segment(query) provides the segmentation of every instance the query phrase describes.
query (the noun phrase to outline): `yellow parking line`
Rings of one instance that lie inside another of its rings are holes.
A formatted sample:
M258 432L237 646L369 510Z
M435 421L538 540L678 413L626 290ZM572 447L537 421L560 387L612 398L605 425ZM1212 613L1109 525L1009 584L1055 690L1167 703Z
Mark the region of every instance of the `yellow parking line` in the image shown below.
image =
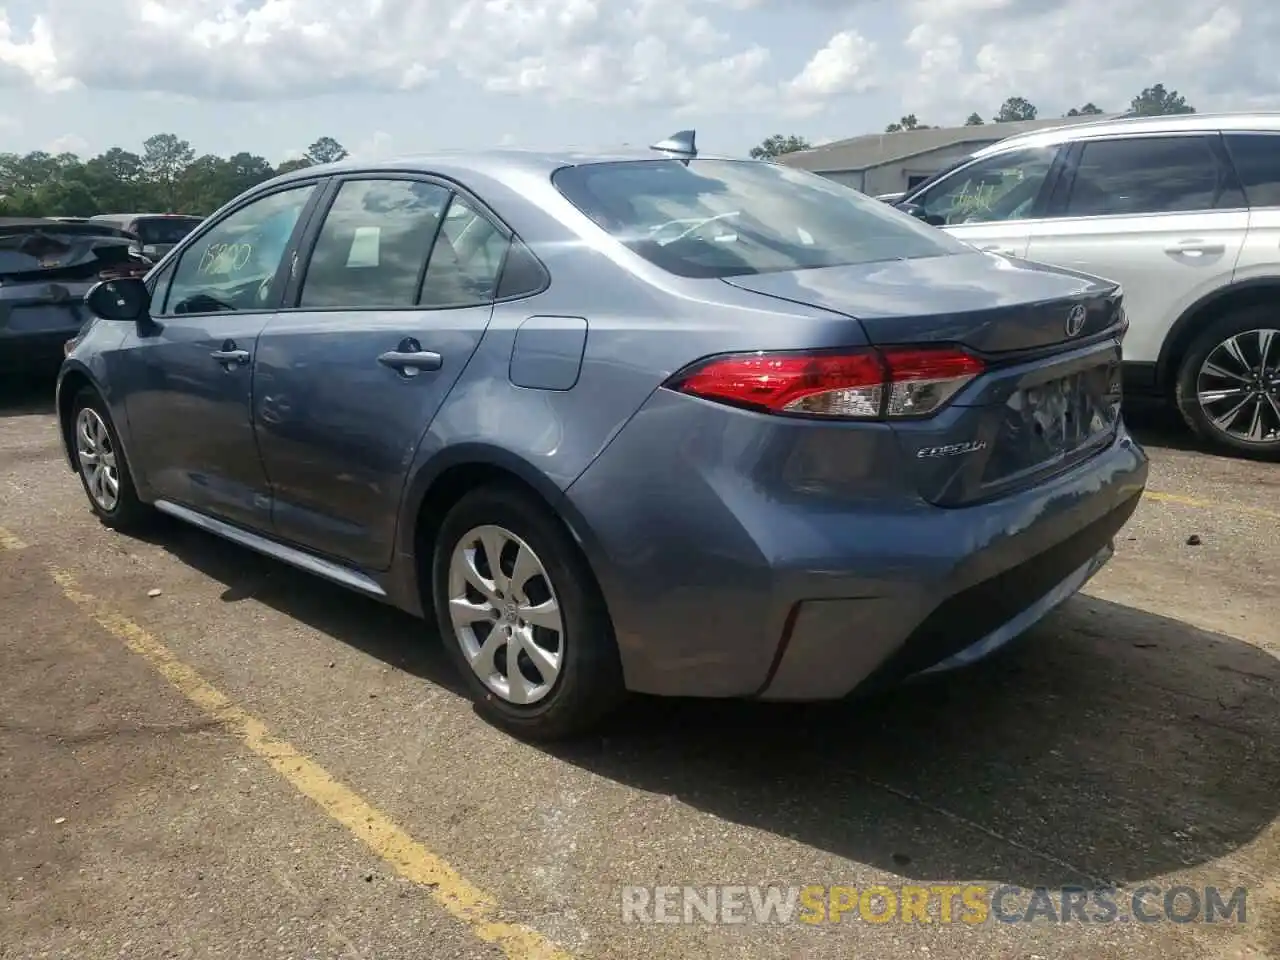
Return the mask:
M162 642L122 615L111 611L93 596L80 590L71 574L55 569L52 576L68 599L88 611L95 621L148 663L189 700L215 718L251 750L264 759L296 789L317 803L329 816L350 831L401 876L423 887L445 911L465 925L480 940L498 946L510 960L572 960L571 956L542 935L526 927L496 919L497 905L492 896L471 884L446 862L295 747L273 736L266 724L238 707L173 654Z
M19 550L27 548L27 544L18 537L7 530L0 528L0 549L5 550Z
M1144 494L1144 499L1203 509L1214 508L1232 512L1253 515L1280 521L1280 512L1269 511L1263 508L1213 501L1173 494L1147 490Z

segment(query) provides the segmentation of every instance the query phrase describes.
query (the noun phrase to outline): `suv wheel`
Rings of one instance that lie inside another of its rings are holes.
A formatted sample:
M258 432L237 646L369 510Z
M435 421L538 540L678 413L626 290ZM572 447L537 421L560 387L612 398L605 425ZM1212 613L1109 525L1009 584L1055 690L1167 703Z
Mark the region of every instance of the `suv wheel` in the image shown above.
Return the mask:
M432 596L439 630L480 711L492 722L518 735L547 741L586 732L622 701L624 694L620 664L610 620L584 558L563 524L534 497L513 486L494 485L466 494L445 516L436 541L432 566Z
M1197 435L1222 449L1251 458L1280 461L1280 319L1272 309L1257 307L1230 313L1216 321L1192 343L1182 361L1176 385L1176 401L1183 418Z

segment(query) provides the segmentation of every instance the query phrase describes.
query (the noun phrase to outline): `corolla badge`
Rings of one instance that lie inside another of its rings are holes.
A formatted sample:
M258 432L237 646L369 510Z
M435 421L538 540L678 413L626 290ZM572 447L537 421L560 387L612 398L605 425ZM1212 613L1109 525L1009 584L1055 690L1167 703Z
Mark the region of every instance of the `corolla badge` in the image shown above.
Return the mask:
M923 448L917 451L916 457L920 459L927 459L960 455L974 453L986 448L987 444L985 440L974 440L972 441Z
M1065 324L1065 330L1067 337L1073 337L1077 335L1081 332L1085 325L1087 313L1086 308L1082 305L1077 304L1070 311L1067 316Z

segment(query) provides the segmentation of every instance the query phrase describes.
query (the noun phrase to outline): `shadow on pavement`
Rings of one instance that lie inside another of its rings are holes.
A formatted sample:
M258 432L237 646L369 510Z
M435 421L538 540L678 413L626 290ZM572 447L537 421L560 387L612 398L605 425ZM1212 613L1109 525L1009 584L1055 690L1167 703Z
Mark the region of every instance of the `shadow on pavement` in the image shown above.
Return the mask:
M1216 859L1249 843L1280 815L1280 661L1254 646L1127 607L1083 596L1075 598L1013 648L976 667L858 702L805 706L639 698L615 718L604 736L549 748L548 753L620 784L672 797L726 821L782 836L831 854L923 881L983 880L1028 886L1099 882L1132 883ZM150 539L228 587L223 599L253 598L388 663L460 694L463 690L430 627L406 615L172 521L163 521Z
M1199 453L1210 456L1225 456L1196 437L1175 408L1167 405L1145 400L1127 401L1124 413L1125 422L1132 433L1144 447Z
M48 416L55 413L56 370L52 371L36 371L0 378L0 417L43 415Z
M433 626L391 607L204 532L165 515L158 515L145 534L133 534L171 553L177 559L227 587L219 599L232 603L250 597L292 618L398 668L428 680L463 697L466 689L453 672Z

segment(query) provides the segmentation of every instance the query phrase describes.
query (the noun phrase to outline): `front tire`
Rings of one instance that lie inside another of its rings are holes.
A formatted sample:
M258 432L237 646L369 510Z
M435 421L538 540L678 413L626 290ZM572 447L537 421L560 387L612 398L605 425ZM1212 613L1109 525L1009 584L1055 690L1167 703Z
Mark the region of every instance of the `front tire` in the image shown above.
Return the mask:
M536 498L513 485L498 484L466 494L445 516L436 539L432 565L432 596L439 631L481 714L513 734L535 740L556 740L588 733L626 697L611 621L585 559L561 521Z
M1255 307L1232 312L1220 318L1191 343L1180 365L1176 385L1176 402L1183 419L1197 436L1223 451L1258 460L1280 461L1280 320L1271 308Z
M138 528L152 517L152 509L138 498L129 467L108 409L99 394L92 387L84 387L76 396L72 407L71 437L77 472L93 512L106 526L122 531Z

